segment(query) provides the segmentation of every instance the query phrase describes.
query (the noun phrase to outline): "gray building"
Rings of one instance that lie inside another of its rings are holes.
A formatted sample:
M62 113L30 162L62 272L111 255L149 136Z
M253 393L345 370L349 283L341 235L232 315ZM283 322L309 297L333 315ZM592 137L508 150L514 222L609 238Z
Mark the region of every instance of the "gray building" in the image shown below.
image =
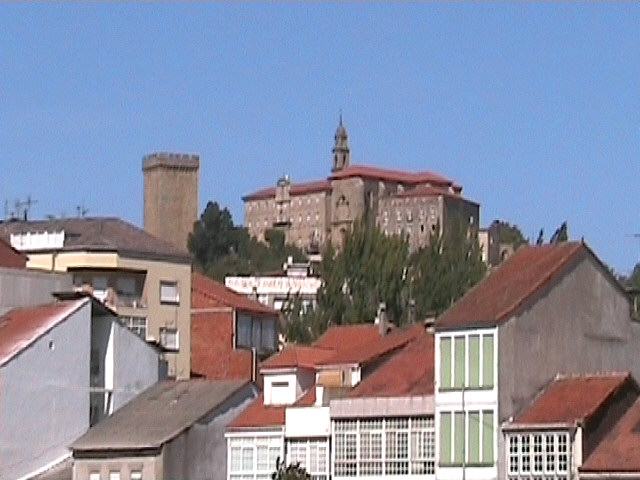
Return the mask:
M257 396L257 390L250 382L236 380L214 381L202 380L177 381L169 380L159 383L140 395L112 416L94 427L71 445L74 461L73 480L152 479L156 480L169 479L226 479L226 446L224 431L227 424Z
M163 368L157 351L117 321L117 317L103 305L91 298L83 297L38 306L13 309L0 318L0 425L0 478L32 478L66 461L70 456L68 445L91 426L110 414L146 388L157 382Z
M45 272L22 269L0 267L0 315L14 308L43 304L53 300L52 293L72 290L72 274Z

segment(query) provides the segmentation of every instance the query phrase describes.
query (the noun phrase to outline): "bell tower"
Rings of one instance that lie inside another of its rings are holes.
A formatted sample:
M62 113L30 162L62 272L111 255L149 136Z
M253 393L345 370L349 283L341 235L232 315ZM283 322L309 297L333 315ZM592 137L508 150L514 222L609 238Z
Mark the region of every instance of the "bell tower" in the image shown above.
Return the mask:
M335 134L335 143L332 151L333 153L333 162L332 173L340 171L350 166L350 151L348 141L348 136L347 131L342 122L342 114L340 114L339 125Z

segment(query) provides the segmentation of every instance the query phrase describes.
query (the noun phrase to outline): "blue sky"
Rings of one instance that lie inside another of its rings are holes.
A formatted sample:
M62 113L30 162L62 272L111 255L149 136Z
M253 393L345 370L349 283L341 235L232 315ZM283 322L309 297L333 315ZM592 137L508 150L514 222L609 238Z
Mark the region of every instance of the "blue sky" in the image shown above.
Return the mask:
M106 3L0 5L0 201L36 198L30 218L76 213L76 206L83 203L91 215L115 215L139 225L142 221L142 156L155 151L195 152L201 155L200 208L210 199L229 207L237 223L242 222L242 195L272 184L285 172L295 181L318 179L329 174L333 137L341 108L350 136L353 162L393 168L436 171L461 183L467 196L481 204L481 224L486 225L496 218L516 223L533 240L542 227L547 237L566 219L572 239L583 237L602 259L620 272L629 271L640 258L640 240L629 235L640 231L640 4L460 3L319 3Z

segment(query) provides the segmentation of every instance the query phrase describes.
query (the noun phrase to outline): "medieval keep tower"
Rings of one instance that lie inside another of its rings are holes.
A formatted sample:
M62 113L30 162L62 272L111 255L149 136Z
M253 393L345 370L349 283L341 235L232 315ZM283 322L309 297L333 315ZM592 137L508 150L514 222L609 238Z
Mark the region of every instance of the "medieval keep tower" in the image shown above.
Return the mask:
M144 178L144 230L157 237L163 239L184 250L187 249L188 234L192 232L194 223L198 218L199 155L168 153L154 153L144 157L142 167Z

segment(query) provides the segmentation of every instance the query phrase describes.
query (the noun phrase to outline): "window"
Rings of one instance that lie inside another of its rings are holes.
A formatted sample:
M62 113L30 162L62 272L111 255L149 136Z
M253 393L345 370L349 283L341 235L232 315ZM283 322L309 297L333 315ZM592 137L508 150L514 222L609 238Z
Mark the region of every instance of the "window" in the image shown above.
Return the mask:
M440 463L444 466L459 466L463 465L472 466L487 466L494 465L494 413L490 410L484 411L450 412L443 412L439 414L440 428Z
M179 304L179 296L178 283L174 281L160 281L160 302L163 304Z
M507 434L508 453L507 451L508 473L510 479L529 479L532 474L542 480L557 480L569 478L569 436L567 431L558 431L554 432L531 432Z
M179 334L178 329L172 328L160 327L160 345L168 350L177 351L179 350Z
M98 471L91 471L89 475L89 480L100 480L100 472Z
M278 457L282 458L283 440L281 437L242 437L228 439L228 457L229 479L234 480L267 480L271 478L271 473L275 472L276 460Z
M256 348L259 352L264 353L273 352L277 347L277 338L276 321L272 318L254 317L248 314L238 313L236 323L236 348Z
M138 470L134 470L136 471L131 471L130 478L132 480L142 480L142 472Z
M120 472L118 471L110 471L109 474L109 480L120 480Z
M312 480L327 480L329 475L329 448L327 439L292 439L288 441L288 464L300 464L311 476Z
M423 474L435 474L435 438L433 417L397 417L393 418L375 418L351 420L334 420L333 439L335 447L335 461L334 468L336 476L381 476Z
M125 317L120 317L121 322L130 330L142 338L142 339L146 339L147 326L146 317L130 316Z
M439 340L440 361L439 384L440 390L455 389L482 389L494 387L494 365L495 361L494 346L494 337L493 333L483 334L472 333L452 336L441 336Z

